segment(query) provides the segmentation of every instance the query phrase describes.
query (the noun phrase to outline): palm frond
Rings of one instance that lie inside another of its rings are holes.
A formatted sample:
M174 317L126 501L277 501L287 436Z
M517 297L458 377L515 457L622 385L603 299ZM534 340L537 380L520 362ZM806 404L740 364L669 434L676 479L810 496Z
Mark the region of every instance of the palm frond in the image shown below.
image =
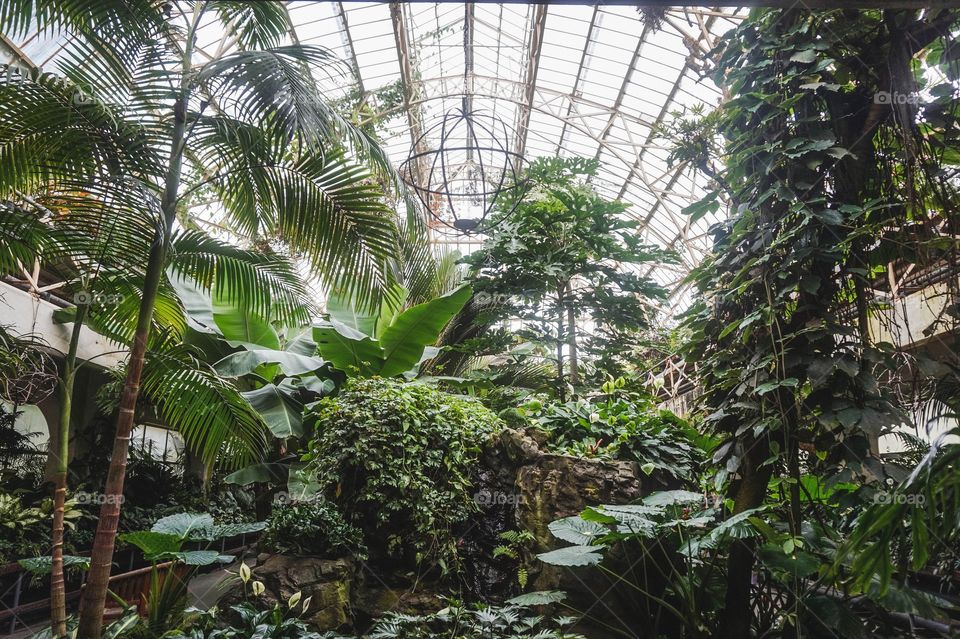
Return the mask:
M297 141L317 150L340 145L345 138L354 152L369 161L376 171L397 183L396 174L384 152L370 136L341 115L321 93L312 74L315 69L330 76L344 77L348 69L344 62L326 48L312 45L287 45L258 50L236 52L211 60L197 72L197 80L205 93L212 97L225 112L247 118L254 113L257 118L249 123L282 133L289 143Z
M217 0L209 5L224 24L226 32L235 38L240 49L263 49L279 46L288 32L289 24L287 10L283 3L265 2L250 2L242 0Z
M98 174L158 174L160 162L139 122L124 118L117 108L100 101L88 101L77 99L81 93L77 86L65 78L45 73L20 71L9 67L2 67L0 81L0 197L13 198L17 192L32 193L57 180L85 181Z
M261 417L240 394L238 390L222 378L208 365L200 361L188 347L178 346L169 350L151 353L146 360L141 384L142 396L154 406L159 417L181 434L187 446L207 464L217 464L228 469L236 469L261 460L268 447L267 428Z
M16 271L20 265L32 265L35 258L49 251L52 241L49 227L36 216L11 202L0 202L0 268L6 272Z
M383 195L366 169L345 159L340 152L297 154L285 147L281 138L234 119L220 116L198 119L194 140L199 160L212 163L217 173L209 178L209 185L219 198L236 226L249 237L276 239L306 257L327 285L364 304L373 304L388 290L389 280L386 264L398 256L397 231L394 213L383 204Z
M45 211L56 240L56 252L44 256L49 261L62 257L68 257L82 273L93 274L102 269L143 273L150 248L163 234L159 202L155 194L147 185L132 178L108 177L85 182L78 182L66 180L54 183L31 199L31 203Z
M245 312L293 326L308 323L311 316L307 290L292 263L282 256L241 249L196 231L178 232L173 239L170 265L179 272L191 278L203 291L215 289L229 302L236 305Z
M89 327L118 345L127 346L133 342L143 294L143 279L128 273L112 271L104 271L88 283L89 290L84 291L89 304L85 320ZM187 323L183 308L172 288L164 281L156 297L149 341L150 349L159 347L167 340L182 341ZM61 321L72 321L74 309L70 308L58 312Z

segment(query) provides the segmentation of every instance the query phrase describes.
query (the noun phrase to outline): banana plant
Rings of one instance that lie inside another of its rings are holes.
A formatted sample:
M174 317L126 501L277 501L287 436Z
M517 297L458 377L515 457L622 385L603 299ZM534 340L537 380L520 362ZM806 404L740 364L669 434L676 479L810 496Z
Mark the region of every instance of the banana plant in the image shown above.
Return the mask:
M437 350L432 348L449 322L464 306L473 294L469 285L463 285L450 292L404 310L405 291L397 286L386 298L376 315L356 311L357 306L337 297L328 300L327 308L329 320L313 328L313 336L321 356L335 368L349 376L366 377L415 376L419 366L423 361L437 355Z

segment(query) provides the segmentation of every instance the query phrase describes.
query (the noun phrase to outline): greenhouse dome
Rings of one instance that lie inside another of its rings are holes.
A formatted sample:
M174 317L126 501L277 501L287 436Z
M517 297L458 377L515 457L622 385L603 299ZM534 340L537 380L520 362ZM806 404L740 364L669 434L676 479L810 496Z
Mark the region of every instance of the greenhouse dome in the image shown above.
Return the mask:
M960 637L960 213L960 3L919 1L654 3L598 2L322 2L311 0L0 0L0 559L0 633L19 639L698 639Z

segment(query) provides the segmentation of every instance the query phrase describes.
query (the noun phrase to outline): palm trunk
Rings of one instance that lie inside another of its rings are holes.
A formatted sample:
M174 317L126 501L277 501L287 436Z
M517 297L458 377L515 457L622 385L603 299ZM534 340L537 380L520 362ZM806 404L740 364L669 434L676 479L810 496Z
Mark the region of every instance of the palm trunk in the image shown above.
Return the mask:
M192 29L188 36L184 56L184 83L174 109L174 123L170 157L161 207L164 218L164 230L155 237L149 256L138 320L120 403L114 443L97 530L92 550L89 575L83 592L78 629L78 639L100 639L104 608L116 539L129 445L150 330L159 286L164 271L173 223L176 217L176 206L181 178L184 144L186 136L186 115L189 93L186 77L192 55L194 34Z
M54 496L54 507L52 528L51 598L51 631L53 637L65 638L67 634L66 617L65 582L63 559L65 506L66 497L70 431L70 426L72 415L72 400L76 367L76 355L87 307L82 305L77 307L69 345L60 382L61 400L59 419L59 429L56 447L50 453L56 456L56 466Z

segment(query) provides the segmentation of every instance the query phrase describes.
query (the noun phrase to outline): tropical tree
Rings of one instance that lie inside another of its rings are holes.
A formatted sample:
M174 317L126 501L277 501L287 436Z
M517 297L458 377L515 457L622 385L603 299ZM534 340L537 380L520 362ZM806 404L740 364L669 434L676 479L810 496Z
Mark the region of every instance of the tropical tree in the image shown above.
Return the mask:
M75 301L77 306L56 313L59 320L73 323L69 343L59 374L60 408L58 423L51 426L50 457L54 483L51 578L51 624L59 637L66 631L63 541L68 462L74 380L78 371L77 350L83 327L89 325L121 345L129 345L133 335L143 278L143 267L150 249L149 237L136 217L101 216L101 202L94 194L39 194L16 209L20 222L16 230L36 228L23 239L0 231L0 249L11 254L20 247L21 257L39 261L66 284L58 292ZM176 233L159 296L165 304L165 311L155 314L152 353L145 365L142 399L151 403L168 425L180 431L190 448L207 463L246 463L260 455L264 445L265 422L234 388L193 356L191 347L175 346L188 337L187 320L171 280L182 289L182 279L188 278L198 286L216 291L241 287L268 291L272 313L279 319L302 321L307 316L304 288L291 263L280 256L243 250L195 231ZM218 307L244 316L248 324L257 321L257 304L236 308L221 294ZM247 336L238 333L231 336L242 340Z
M725 439L714 455L717 488L727 490L734 518L771 502L794 540L819 516L805 514L804 470L831 487L839 483L877 484L889 470L877 460L876 439L907 418L892 392L877 381L880 373L893 370L892 346L873 343L870 327L870 290L895 258L921 265L956 262L956 243L936 229L956 227L957 182L948 178L957 158L956 51L953 35L960 16L954 11L830 11L817 13L771 10L755 12L717 47L715 82L729 87L731 99L703 124L700 136L682 136L673 157L704 168L712 155L723 154L726 165L718 172L708 167L718 188L685 211L695 218L720 207L722 192L731 206L731 220L714 230L715 253L691 275L702 294L684 322L693 337L685 356L699 364L706 426ZM727 566L723 622L716 636L744 637L755 623L756 541L742 538L731 546ZM852 593L877 571L878 555L890 575L887 539L853 566L858 576L837 589ZM783 636L800 636L803 614L818 612L798 595L803 581L794 574L791 605L801 612L783 621ZM867 540L884 527L877 514L896 520L910 509L870 508L858 539ZM770 499L770 481L787 485L781 500ZM867 598L885 595L885 585L862 591ZM922 89L933 97L925 104L915 92ZM722 150L715 147L718 132L726 142Z
M599 162L577 158L539 158L522 175L528 188L506 191L497 202L498 212L484 247L463 260L473 268L471 279L477 296L495 302L484 318L515 318L523 321L523 332L534 340L550 345L556 354L557 389L562 395L565 383L579 384L579 353L583 347L595 354L626 353L637 340L638 331L648 325L654 313L653 303L664 298L667 292L650 277L639 272L639 266L676 261L674 254L643 243L635 233L639 223L626 217L627 204L603 199L587 181L596 174ZM565 373L565 358L570 362Z
M384 262L396 252L396 225L369 171L346 157L351 149L383 168L385 162L373 144L328 106L312 71L336 69L339 62L327 50L310 45L283 45L288 21L282 3L199 2L159 3L151 0L0 2L0 29L14 37L30 30L70 32L72 46L57 60L57 73L8 67L0 86L0 197L14 201L21 196L92 194L104 215L142 220L150 246L137 301L138 307L117 422L115 442L78 627L79 639L98 637L115 541L129 440L155 315L164 311L162 285L177 226L186 204L200 194L224 213L234 231L260 243L280 242L303 256L330 285L350 292L364 302L374 301L388 283ZM209 19L234 36L238 49L202 58L196 49L200 29ZM269 291L235 287L221 292L232 300L252 298L266 309L273 304Z

